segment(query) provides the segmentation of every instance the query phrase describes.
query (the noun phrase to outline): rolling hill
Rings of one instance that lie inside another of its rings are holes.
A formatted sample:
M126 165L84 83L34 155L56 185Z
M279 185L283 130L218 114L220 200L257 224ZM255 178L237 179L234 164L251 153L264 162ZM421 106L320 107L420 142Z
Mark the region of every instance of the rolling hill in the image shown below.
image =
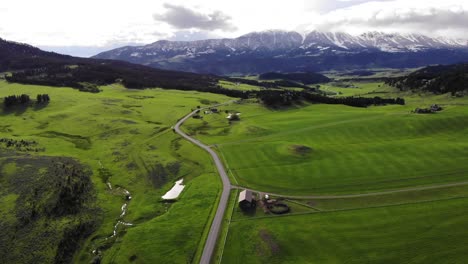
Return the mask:
M84 90L97 91L94 86L110 84L118 82L123 84L128 88L141 88L156 87L169 88L183 90L209 90L217 89L217 85L218 78L213 76L173 71L161 70L126 62L106 60L79 58L43 51L30 45L8 41L0 39L0 72L8 71L12 72L11 76L6 77L8 81L29 84L35 84L55 86L68 86Z
M393 78L386 80L386 83L401 90L419 90L428 91L439 94L450 92L453 94L457 94L461 95L468 90L468 64L463 64L445 65L429 66L412 73L407 76Z

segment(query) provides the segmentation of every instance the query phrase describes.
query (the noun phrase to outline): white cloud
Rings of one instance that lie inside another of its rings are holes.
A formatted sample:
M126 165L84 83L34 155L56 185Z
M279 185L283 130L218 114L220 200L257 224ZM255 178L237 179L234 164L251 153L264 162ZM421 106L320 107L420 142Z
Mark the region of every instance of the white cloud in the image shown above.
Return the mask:
M465 33L468 29L468 2L449 0L442 1L424 0L416 0L410 1L396 0L388 2L370 2L334 11L326 14L321 22L311 26L309 29L315 28L319 30L327 30L351 32L356 34L368 31L400 32L413 33L419 33L434 36L465 37Z
M318 28L324 30L344 31L354 33L371 30L392 31L412 31L435 35L442 35L464 37L468 29L468 2L461 0L381 0L377 1L361 0L293 0L283 1L261 0L143 0L82 0L78 1L46 0L37 1L25 0L15 0L0 8L0 37L17 41L25 42L35 45L52 47L67 46L113 47L118 45L150 43L162 39L184 39L199 38L203 36L234 37L254 31L272 29L295 30L303 31ZM168 6L182 8L192 15L190 22L196 26L191 27L181 17L167 17ZM157 14L158 21L153 18L153 14Z
M211 30L234 31L238 29L230 23L231 17L218 10L206 14L198 12L189 8L182 6L174 5L165 3L163 8L167 8L163 14L153 14L153 18L157 21L165 23L177 29L188 29Z

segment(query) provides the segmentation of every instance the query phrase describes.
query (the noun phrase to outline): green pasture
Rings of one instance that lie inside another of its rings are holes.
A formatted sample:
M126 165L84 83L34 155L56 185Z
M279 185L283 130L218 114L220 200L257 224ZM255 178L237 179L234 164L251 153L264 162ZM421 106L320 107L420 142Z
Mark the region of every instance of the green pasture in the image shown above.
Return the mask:
M219 81L219 83L220 86L226 89L236 90L247 91L257 91L261 89L260 87L242 83L228 82L230 81L222 81L223 80Z
M468 198L455 198L445 200L390 206L331 212L315 212L306 214L232 221L222 259L222 263L464 263L468 255L466 248L468 241L468 234L465 227L468 220Z
M387 91L391 97L402 96L408 101L406 106L394 105L359 108L340 105L306 104L285 109L268 109L256 103L248 102L221 107L221 114L204 115L202 120L190 120L185 129L196 136L204 142L215 145L225 159L230 171L238 185L269 192L294 195L335 194L362 193L467 180L468 165L465 161L468 154L468 110L466 99L443 95L435 96L399 93L395 91ZM435 114L424 115L412 114L411 110L417 107L427 107L433 103L442 104L445 110ZM224 112L241 112L241 120L229 123ZM377 84L362 84L368 92L379 88Z
M171 127L178 120L197 106L231 100L228 97L206 93L156 89L142 90L130 90L117 85L102 87L102 92L97 94L85 93L69 88L60 88L13 84L0 81L0 97L16 94L27 94L34 98L39 94L49 94L51 101L47 106L38 107L34 105L26 108L17 108L7 111L1 110L0 137L37 141L46 150L32 155L65 156L75 158L93 170L92 180L97 191L98 206L103 209L102 224L96 233L87 240L75 258L76 262L87 263L95 256L90 252L96 248L101 248L105 263L117 260L127 262L130 256L135 262L156 263L170 263L176 255L181 259L188 260L197 258L199 244L203 242L202 236L211 215L211 208L215 205L220 186L218 178L214 173L210 157L200 149L182 139L172 131ZM124 195L116 190L119 186L128 190L132 196L124 221L135 225L118 231L119 235L115 239L104 240L111 234L121 212L121 207L125 200ZM175 180L183 177L187 186L179 200L173 204L163 203L160 198L173 184ZM178 240L170 239L182 233L186 233L189 228L191 233L185 238ZM110 191L105 182L107 178L114 188ZM101 166L108 172L104 175L99 172ZM166 254L154 254L161 251Z

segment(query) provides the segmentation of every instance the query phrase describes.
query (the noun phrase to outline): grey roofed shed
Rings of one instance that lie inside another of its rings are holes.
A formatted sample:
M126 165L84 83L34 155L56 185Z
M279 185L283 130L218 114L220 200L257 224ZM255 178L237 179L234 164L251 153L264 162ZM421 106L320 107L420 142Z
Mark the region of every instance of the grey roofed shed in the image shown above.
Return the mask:
M248 190L243 190L239 195L239 201L238 201L240 206L245 207L250 207L252 204L253 196L252 191Z

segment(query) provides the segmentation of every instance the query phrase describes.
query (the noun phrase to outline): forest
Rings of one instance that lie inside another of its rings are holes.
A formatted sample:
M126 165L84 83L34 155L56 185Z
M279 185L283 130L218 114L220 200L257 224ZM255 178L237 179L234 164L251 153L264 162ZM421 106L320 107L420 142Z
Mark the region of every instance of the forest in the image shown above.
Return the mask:
M427 91L438 94L448 93L452 93L452 95L462 94L467 88L466 84L468 83L468 64L463 64L430 66L419 70L412 73L407 76L392 78L385 80L385 83L403 91L410 90L418 90Z

